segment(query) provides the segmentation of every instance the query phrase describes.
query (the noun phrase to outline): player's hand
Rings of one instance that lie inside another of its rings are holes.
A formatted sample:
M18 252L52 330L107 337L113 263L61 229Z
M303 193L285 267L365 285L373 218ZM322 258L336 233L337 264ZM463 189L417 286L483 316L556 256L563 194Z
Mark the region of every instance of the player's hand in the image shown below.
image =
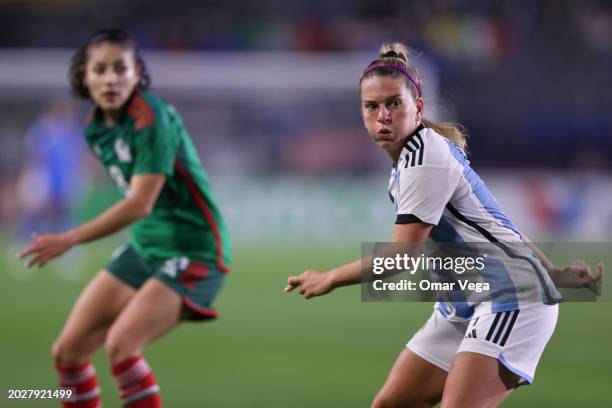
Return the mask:
M331 274L318 270L309 270L298 276L290 276L288 279L288 284L284 290L287 294L297 288L298 288L299 292L306 299L317 296L320 296L330 292L333 288L331 278Z
M31 255L33 256L27 261L26 266L29 268L33 266L37 266L41 267L46 265L50 260L63 254L70 249L73 245L66 233L61 233L57 234L48 234L40 235L34 234L32 238L32 242L23 250L19 254L19 258L22 259Z
M561 288L588 288L593 291L596 291L596 286L601 279L604 271L604 267L601 261L597 266L597 271L593 274L591 271L590 267L583 259L573 261L570 265L560 269L555 275L554 283Z

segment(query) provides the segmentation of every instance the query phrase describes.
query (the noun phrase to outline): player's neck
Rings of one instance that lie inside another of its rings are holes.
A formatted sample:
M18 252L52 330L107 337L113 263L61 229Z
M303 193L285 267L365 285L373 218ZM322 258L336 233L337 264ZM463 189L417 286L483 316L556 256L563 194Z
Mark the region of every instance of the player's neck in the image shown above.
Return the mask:
M123 109L117 109L119 110L114 110L102 111L102 118L104 125L108 127L112 127L116 125L120 120L123 113Z
M403 149L403 145L398 148L397 148L386 150L390 157L392 161L394 166L396 165L400 157L402 149Z

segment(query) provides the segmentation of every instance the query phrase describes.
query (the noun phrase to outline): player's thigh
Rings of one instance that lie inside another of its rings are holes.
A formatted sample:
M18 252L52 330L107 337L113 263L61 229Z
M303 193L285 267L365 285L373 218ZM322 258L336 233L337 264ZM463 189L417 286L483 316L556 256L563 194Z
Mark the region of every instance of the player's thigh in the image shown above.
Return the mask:
M520 377L510 371L495 358L474 352L458 352L447 378L444 390L441 408L455 408L464 407L468 408L491 407L496 407L509 395L516 385Z
M496 406L502 402L517 385L532 383L538 362L555 328L558 312L558 305L534 304L524 304L522 309L482 315L472 320L467 330L467 334L460 345L445 386L442 407L468 407Z
M110 329L106 341L106 346L112 360L114 354L127 352L129 353L140 352L143 347L173 328L181 321L182 299L176 292L158 279L153 278L146 281L117 318Z
M65 357L70 354L87 354L92 352L103 344L105 335L115 319L136 293L135 289L120 280L106 270L100 270L79 296L72 309L54 346L54 355L63 354Z
M446 371L420 357L407 348L401 352L392 368L384 385L377 395L373 402L372 407L376 408L389 407L431 407L437 404L441 399L447 375Z

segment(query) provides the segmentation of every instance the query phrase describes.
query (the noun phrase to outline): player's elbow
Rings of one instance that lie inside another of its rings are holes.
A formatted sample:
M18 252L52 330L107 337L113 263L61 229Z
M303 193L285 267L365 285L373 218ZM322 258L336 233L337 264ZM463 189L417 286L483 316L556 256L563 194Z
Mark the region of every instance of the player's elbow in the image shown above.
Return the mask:
M152 213L154 205L146 203L141 205L138 212L139 218L144 218L148 216Z
M131 213L134 220L138 220L144 218L148 216L152 213L154 207L154 203L150 203L146 201L142 200L133 199L131 203Z

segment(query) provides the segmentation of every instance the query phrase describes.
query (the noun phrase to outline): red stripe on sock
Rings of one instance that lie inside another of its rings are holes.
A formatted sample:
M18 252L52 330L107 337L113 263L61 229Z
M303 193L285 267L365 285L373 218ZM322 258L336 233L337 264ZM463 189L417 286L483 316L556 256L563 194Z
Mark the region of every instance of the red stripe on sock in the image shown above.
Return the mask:
M64 385L64 384L60 382L61 387L62 386L69 387L76 387L75 391L77 395L85 394L86 393L94 390L98 385L97 378L94 376L82 383L75 385Z
M157 390L157 382L146 361L140 356L134 356L126 360L112 366L112 372L119 387L122 401L124 401L125 407L136 408L161 408L161 399ZM128 403L125 402L133 398L137 399ZM139 399L141 393L145 394ZM153 391L153 394L146 394Z
M74 393L73 398L80 399L88 393L93 392L97 389L98 384L94 369L88 361L84 363L73 367L56 363L55 367L59 377L59 384L63 387L74 387ZM90 398L80 401L62 401L63 408L96 408L100 407L100 395L95 395ZM88 371L91 375L86 376L79 383L79 376L84 376Z
M128 399L140 392L152 386L157 385L156 379L150 371L146 376L136 382L131 384L123 389L121 390L125 393L122 393L122 399Z
M112 374L115 376L119 375L126 371L142 358L142 356L134 356L112 366L111 371L112 369Z

